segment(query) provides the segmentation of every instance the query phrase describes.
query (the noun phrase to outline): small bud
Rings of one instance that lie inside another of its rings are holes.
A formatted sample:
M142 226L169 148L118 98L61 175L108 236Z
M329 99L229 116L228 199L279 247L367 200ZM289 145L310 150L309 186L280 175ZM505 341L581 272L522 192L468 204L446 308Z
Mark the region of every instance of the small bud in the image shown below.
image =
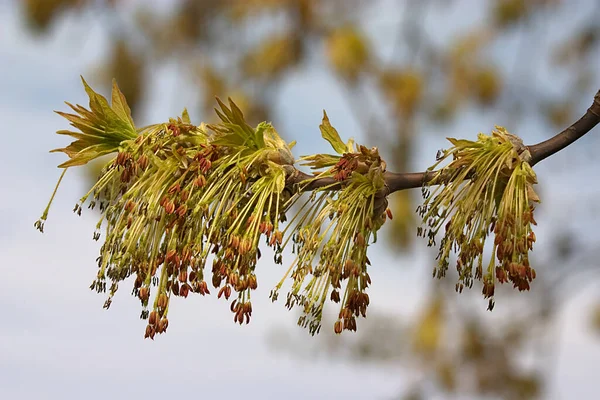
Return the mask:
M186 283L184 283L180 288L180 293L179 293L181 297L187 298L187 297L189 293L189 285Z
M386 214L389 219L391 220L393 219L393 215L391 209L387 208L386 210Z
M166 331L168 327L168 320L166 317L161 319L158 326L160 334L161 333L167 332Z
M207 286L207 285L206 281L201 281L199 284L199 291L201 295L210 294L210 292Z
M169 201L169 197L165 195L165 196L162 197L159 203L159 204L161 207L165 207Z
M134 209L136 205L136 204L133 200L129 199L126 203L124 207L125 211L130 212L132 212Z
M362 233L361 232L357 232L355 239L355 244L360 247L364 247L365 245L365 239Z
M144 154L143 154L138 158L137 163L139 167L142 171L146 169L148 165L148 157Z
M331 293L330 297L333 302L338 303L339 303L340 299L340 296L338 291L337 290L333 290Z
M154 330L153 326L149 325L146 326L145 334L144 338L149 338L149 336L152 340L154 336Z
M176 251L175 249L172 249L168 250L165 257L165 261L168 263L174 260L174 259L176 255Z
M187 190L182 190L180 194L180 198L182 202L186 202L188 200L189 196L189 191Z
M176 213L180 218L184 216L187 212L187 208L188 208L186 204L182 204L177 208Z
M257 279L255 275L250 275L248 278L248 287L252 290L258 289L257 288Z
M164 207L167 214L173 214L175 210L175 205L173 201L168 201L165 205Z
M158 308L163 309L164 309L167 307L168 303L168 298L166 294L162 293L161 293L158 298L157 304Z
M334 324L334 331L336 334L340 334L342 331L343 325L341 320L337 320Z
M147 302L149 298L149 295L150 291L148 287L145 286L140 288L138 296L142 302L143 303Z
M188 276L187 270L182 270L179 272L178 279L179 281L183 283L187 282Z
M158 314L156 311L152 311L149 315L148 324L151 325L155 325L158 319Z
M198 177L194 179L193 184L194 187L198 187L201 188L205 186L206 184L206 177L205 179L204 175L199 175Z

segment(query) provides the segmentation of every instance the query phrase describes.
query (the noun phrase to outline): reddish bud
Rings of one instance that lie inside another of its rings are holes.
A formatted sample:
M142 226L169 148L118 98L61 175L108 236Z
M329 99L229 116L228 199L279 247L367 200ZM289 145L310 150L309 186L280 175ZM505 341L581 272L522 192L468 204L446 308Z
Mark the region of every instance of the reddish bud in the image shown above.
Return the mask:
M149 336L152 340L154 337L155 332L154 331L154 327L150 325L147 325L145 332L145 334L144 338L149 338Z
M340 299L339 292L337 290L333 290L331 293L330 297L333 302L338 303L339 303Z
M334 331L336 334L340 334L342 331L343 325L341 320L337 320L334 324Z
M210 294L210 292L207 286L207 285L206 281L201 281L199 284L199 291L201 295Z
M180 198L182 202L186 202L188 200L189 196L189 191L187 190L182 190L180 194Z
M180 271L178 276L178 280L183 283L187 282L188 276L187 270L184 270Z
M255 275L250 275L248 278L248 287L253 290L257 289L257 279Z
M169 201L165 204L164 208L166 213L169 214L173 214L175 210L175 205L173 201Z
M167 251L165 258L166 262L171 262L174 258L176 255L176 251L175 249L171 249Z
M148 157L144 154L143 154L138 158L137 163L138 165L141 170L145 170L147 168L149 161L148 162Z
M158 314L156 311L152 311L149 315L148 325L155 325L158 319Z
M179 293L181 297L187 298L187 297L189 293L189 285L186 283L184 283L180 288L180 293Z
M141 287L139 291L139 292L138 296L143 303L147 302L149 298L150 291L148 287Z
M125 211L130 212L132 212L134 209L136 205L134 201L130 199L126 202L126 203L124 207Z
M391 209L387 208L386 210L386 214L389 219L391 220L393 219L393 215Z
M164 309L167 307L168 303L168 298L166 294L162 293L161 293L158 298L157 304L158 308L163 309Z
M187 206L186 204L182 204L177 208L176 213L180 218L184 216L187 212L188 207Z
M169 201L169 197L167 196L163 196L160 201L159 204L161 207L165 207L166 205Z
M160 334L161 333L167 332L166 331L168 327L168 320L166 317L161 319L158 326Z
M168 190L168 192L169 194L173 194L180 191L181 189L180 184L178 183L176 183L172 185L171 186Z
M355 240L356 245L362 247L366 246L365 245L365 239L362 233L360 232L359 231L356 235Z

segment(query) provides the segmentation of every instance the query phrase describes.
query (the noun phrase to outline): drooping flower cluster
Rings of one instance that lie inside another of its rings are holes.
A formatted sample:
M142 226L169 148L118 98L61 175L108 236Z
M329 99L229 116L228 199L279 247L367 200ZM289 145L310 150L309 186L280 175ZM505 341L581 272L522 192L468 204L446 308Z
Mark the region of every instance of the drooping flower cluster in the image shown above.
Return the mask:
M316 171L309 179L294 167L293 143L286 144L271 125L263 122L254 128L248 125L238 107L232 101L216 110L220 124L193 126L186 111L179 118L137 129L123 95L114 83L111 104L84 82L91 109L69 104L76 114L61 113L77 131L58 131L76 138L68 147L55 150L66 153L70 159L59 166L64 169L46 210L35 225L42 232L51 202L66 170L108 154L115 154L102 170L98 180L73 210L81 215L84 204L100 210L101 216L93 239L104 239L98 259L98 274L90 288L109 295L104 306L108 308L120 284L131 276L134 294L143 303L141 318L148 320L145 336L151 338L168 330L168 310L172 296L187 297L190 293L209 294L211 284L219 298L230 299L235 323L249 323L252 314L251 291L257 287L256 265L261 256L260 239L275 250L275 263L282 264L283 250L290 245L295 259L270 296L275 301L286 279L293 281L285 306L303 308L298 323L314 334L320 331L324 305L328 300L341 304L334 332L357 329L356 317L365 316L370 301L366 290L370 284L368 246L377 240L377 232L391 214L387 207L386 166L377 149L343 142L325 113L320 130L337 154L308 155L300 159ZM527 257L536 239L532 230L534 203L540 201L532 188L537 179L529 163L530 154L519 138L499 127L489 136L480 134L477 141L449 139L454 146L440 154L432 169L449 160L423 187L425 202L418 210L425 226L417 232L435 246L436 235L444 228L434 275L442 278L448 269L451 251L457 252L458 292L473 285L474 280L483 280L483 295L491 300L488 308L492 309L495 284L511 281L518 290L527 290L535 275ZM487 236L494 233L493 254L484 270L483 253ZM285 226L286 214L297 204L297 212ZM212 263L211 276L204 268ZM301 193L311 190L310 197Z
M326 163L333 166L319 174L317 178L334 177L335 183L316 190L311 195L313 201L309 203L308 210L285 228L292 230L293 251L297 257L271 295L273 300L277 299L279 290L288 276L293 280L292 290L287 295L286 306L291 309L295 304L303 308L298 324L309 329L312 334L319 333L324 305L327 299L341 304L338 319L334 325L334 332L340 333L344 330L356 331L356 317L365 316L369 302L369 297L366 291L371 282L367 269L370 262L367 256L367 246L376 240L376 233L391 213L386 208L388 203L381 194L385 184L383 177L385 165L376 148L370 150L360 145L357 152L351 141L345 146L325 115L321 128L323 135L341 156L315 156L305 157L306 164L316 168L323 168L323 159L329 159ZM306 284L308 275L312 275ZM336 191L331 190L335 185Z
M301 196L302 187L288 181L296 172L290 144L285 143L269 123L261 123L255 129L247 125L241 112L232 101L228 106L219 101L221 124L193 126L185 110L180 118L138 129L134 126L128 106L117 86L113 86L112 105L83 82L90 99L90 111L80 106L71 106L76 114L61 113L78 131L59 131L77 140L62 150L71 159L59 166L65 169L82 164L106 154L117 153L104 167L97 181L73 210L80 215L86 202L92 208L98 207L102 216L94 233L94 240L104 239L98 259L98 275L90 287L100 293L108 292L105 308L109 307L120 284L131 276L134 294L144 306L140 317L148 321L145 336L151 338L167 330L169 306L172 296L187 297L190 293L210 294L209 283L215 288L218 297L233 298L230 307L236 323L248 323L252 314L251 291L257 288L256 264L261 255L259 244L261 237L275 250L275 261L281 264L284 245L292 238L297 259L292 266L294 285L288 301L301 303L317 322L306 323L313 333L319 328L324 298L332 287L331 299L339 303L341 282L348 281L335 331L339 333L342 328L356 330L355 316L365 315L369 299L364 292L370 281L367 271L367 245L383 222L387 202L381 194L385 165L375 149L369 150L361 146L356 153L352 142L345 145L341 156L319 156L335 161L317 177L335 176L343 189L332 194L325 187L312 194L295 218L296 222L281 230L288 211ZM306 274L314 274L303 295L298 294ZM51 204L36 225L41 231ZM212 262L212 276L206 277L205 265ZM327 229L320 231L327 217L334 219ZM312 262L319 254L319 261L313 269ZM289 233L284 244L284 231Z
M537 183L536 175L529 164L530 154L519 138L509 133L503 127L496 127L491 136L479 134L477 141L449 139L453 146L449 149L438 154L438 161L430 170L434 169L446 160L451 158L450 163L439 171L423 188L424 204L418 208L424 227L418 228L418 235L428 238L430 246L436 244L435 239L439 231L443 229L443 237L439 245L438 265L434 270L434 276L443 277L448 269L450 253L454 250L457 254L456 266L459 276L456 291L462 291L465 286L471 288L475 279L483 281L483 296L489 299L489 310L493 308L495 283L512 282L513 286L521 291L528 290L536 272L529 265L529 253L535 241L532 225L537 225L533 216L534 204L540 200L533 189L533 184ZM493 252L484 270L483 255L486 238L494 233Z
M171 296L186 297L192 292L204 295L210 293L203 268L209 256L213 255L211 284L217 289L218 297L229 298L235 292L236 297L231 306L235 323L249 322L252 311L249 292L257 287L255 267L260 254L257 246L262 235L273 248L281 245L282 237L279 224L285 218L284 204L290 197L284 193L286 173L284 167L294 163L289 146L281 139L271 125L262 122L255 130L246 124L239 109L231 102L229 107L220 102L222 123L214 126L192 126L186 111L182 117L136 130L118 88L114 86L112 108L103 97L95 93L86 85L90 99L90 111L78 106L72 107L79 115L64 114L80 132L62 132L79 139L63 150L72 159L61 167L78 165L104 154L104 149L118 153L104 168L97 182L74 208L78 214L88 198L90 208L99 207L102 217L93 236L98 241L102 224L106 225L105 237L98 260L98 275L91 288L99 292L108 292L105 308L109 307L119 284L130 276L134 277L133 292L143 303L142 318L147 319L146 337L151 337L166 330L168 323L167 315ZM101 146L115 124L117 130L125 129L114 123L120 109L124 111L128 136L117 138L110 148ZM87 132L100 142L101 151L96 151L95 144L83 143ZM35 225L42 228L43 220Z

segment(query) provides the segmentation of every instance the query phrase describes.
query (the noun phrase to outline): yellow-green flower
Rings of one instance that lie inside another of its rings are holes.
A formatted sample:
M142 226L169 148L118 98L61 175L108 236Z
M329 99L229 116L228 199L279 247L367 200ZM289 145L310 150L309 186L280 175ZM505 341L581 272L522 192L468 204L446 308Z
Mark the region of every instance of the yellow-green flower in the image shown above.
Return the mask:
M465 286L471 288L475 279L483 281L483 295L490 300L488 309L492 309L495 284L510 281L520 290L529 290L529 284L535 277L535 271L530 267L528 254L536 240L531 226L536 224L533 217L534 205L539 199L533 189L533 184L537 183L536 176L529 163L530 153L519 138L509 133L503 127L496 127L491 136L479 134L477 141L449 139L453 146L439 155L438 161L430 170L435 168L446 160L451 159L450 163L441 169L427 185L423 187L424 204L417 209L425 226L418 229L418 234L429 239L429 245L435 245L436 235L443 229L443 237L439 245L438 265L434 270L434 276L443 277L448 269L450 253L454 250L457 254L456 266L459 276L459 281L456 286L457 291L462 291ZM484 266L483 251L487 236L494 233L493 254Z
M356 330L356 317L365 316L370 301L366 289L372 283L366 268L370 264L367 254L368 245L376 240L376 233L385 220L387 202L383 196L385 164L375 148L370 150L361 145L356 153L352 141L344 145L325 114L321 128L324 137L340 155L319 155L302 158L314 168L331 167L317 175L316 179L334 178L334 183L315 190L311 195L310 200L285 230L291 230L292 250L297 256L283 278L271 294L271 299L276 300L280 289L288 276L293 280L292 289L287 295L286 306L291 309L294 305L301 306L303 311L298 324L309 329L310 334L314 334L320 331L324 305L328 299L340 305L338 319L334 324L334 331L339 334L343 330Z
M105 227L104 240L98 260L98 275L90 287L99 292L109 292L105 307L109 307L121 281L134 276L133 294L139 298L143 307L141 317L148 320L145 336L152 338L168 329L167 317L171 296L187 297L192 292L204 295L209 293L204 267L212 254L212 282L218 296L228 298L235 293L231 307L236 323L249 322L252 311L249 292L257 287L255 264L260 255L258 247L261 236L277 250L281 245L283 237L278 225L285 219L285 205L291 195L284 192L288 170L294 162L290 145L285 143L270 124L261 123L255 129L247 125L240 110L230 101L229 107L219 101L222 124L193 126L186 111L179 118L136 130L131 122L127 105L115 84L112 109L104 98L94 92L86 85L91 111L79 106L72 106L82 117L64 114L80 132L68 132L78 141L63 150L70 158L62 167L79 165L107 153L117 153L105 166L97 182L74 208L79 215L88 199L90 208L99 207L102 216L93 239L101 239L100 228ZM44 228L41 220L35 225Z

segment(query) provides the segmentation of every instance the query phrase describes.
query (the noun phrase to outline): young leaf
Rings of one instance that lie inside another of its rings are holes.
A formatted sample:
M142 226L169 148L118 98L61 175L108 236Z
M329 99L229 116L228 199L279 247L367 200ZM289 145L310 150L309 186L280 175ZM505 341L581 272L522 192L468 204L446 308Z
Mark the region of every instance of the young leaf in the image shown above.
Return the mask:
M475 142L470 140L462 139L450 138L446 138L453 146L461 148L462 147L470 147L477 146L479 145Z
M116 79L113 79L112 86L112 108L122 121L128 121L133 129L135 130L135 126L131 115L131 111L122 92L120 90L117 84Z
M346 146L347 150L345 151L348 153L354 153L355 151L355 150L354 146L355 142L353 138L350 138L347 143Z
M188 113L187 108L184 108L183 112L182 113L182 121L186 124L191 124L191 121Z
M311 167L311 169L319 169L333 166L340 161L340 156L337 156L325 154L316 154L314 155L301 157L302 165Z
M322 137L328 141L331 145L334 150L339 154L343 154L347 151L347 147L341 139L337 131L330 123L327 115L325 111L323 117L322 124L319 126L322 134Z
M68 120L79 132L60 130L58 134L68 135L77 139L66 147L53 150L52 152L63 152L69 156L70 160L60 165L61 168L86 164L87 162L103 155L118 151L122 141L137 139L137 132L131 117L131 111L117 85L113 80L112 97L112 106L108 104L107 99L95 92L82 77L82 81L89 98L89 110L84 107L67 103L77 114L72 114L61 112L56 112Z

